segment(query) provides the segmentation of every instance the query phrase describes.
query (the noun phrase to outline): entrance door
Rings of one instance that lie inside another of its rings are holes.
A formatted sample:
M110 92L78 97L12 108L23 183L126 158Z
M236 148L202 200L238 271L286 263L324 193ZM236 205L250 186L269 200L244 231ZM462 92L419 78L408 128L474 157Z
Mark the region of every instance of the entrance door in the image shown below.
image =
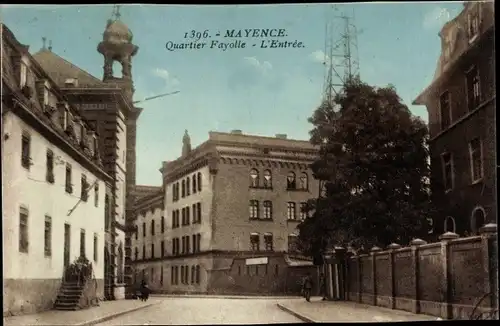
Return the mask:
M71 246L70 248L71 242L71 232L70 226L69 224L65 224L64 229L64 257L63 259L64 263L64 267L67 267L70 263L70 252Z
M104 286L105 292L105 297L108 301L113 299L113 276L111 266L111 261L109 252L107 248L105 248L104 251L104 272L105 282Z

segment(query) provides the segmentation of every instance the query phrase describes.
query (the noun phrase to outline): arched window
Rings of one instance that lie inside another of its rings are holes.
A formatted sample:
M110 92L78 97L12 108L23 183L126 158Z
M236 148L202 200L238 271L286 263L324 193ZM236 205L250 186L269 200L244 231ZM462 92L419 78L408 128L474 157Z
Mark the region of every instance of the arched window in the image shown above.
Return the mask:
M189 196L190 195L191 187L190 177L187 177L186 182L186 196Z
M267 188L272 188L272 175L270 170L265 170L264 173L264 187Z
M287 189L296 189L296 176L294 172L289 172L287 178Z
M197 192L197 183L196 174L194 174L192 178L192 190L193 194Z
M456 229L456 226L454 218L450 216L448 216L445 218L444 225L444 231L447 232L451 232L455 233Z
M197 175L197 183L198 191L199 193L202 189L202 177L201 172L198 172Z
M258 187L259 185L259 173L256 169L252 169L250 172L250 187Z
M184 198L186 193L186 185L185 180L182 180L181 188L181 192L182 198Z
M472 211L471 222L471 230L473 234L478 234L481 227L484 226L485 222L486 215L485 211L483 207L478 206Z
M308 177L307 173L303 172L300 177L300 189L304 190L308 190Z

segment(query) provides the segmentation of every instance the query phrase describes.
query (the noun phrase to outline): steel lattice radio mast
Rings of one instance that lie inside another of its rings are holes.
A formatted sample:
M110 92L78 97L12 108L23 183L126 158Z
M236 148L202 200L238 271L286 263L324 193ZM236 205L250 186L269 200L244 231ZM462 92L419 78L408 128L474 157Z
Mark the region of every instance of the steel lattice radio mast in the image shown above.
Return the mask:
M349 17L343 9L336 5L332 5L326 10L324 59L325 73L323 86L322 105L333 106L335 111L334 97L342 91L348 81L354 78L358 78L360 73L359 67L358 46L357 39L358 31L354 22L354 9ZM326 180L320 180L319 185L319 195L318 200L326 194Z
M325 39L324 60L325 72L325 76L323 88L323 102L332 103L334 96L340 92L347 82L351 79L359 76L359 64L357 36L359 33L354 22L354 8L350 16L345 13L339 6L335 5L330 7L326 10Z

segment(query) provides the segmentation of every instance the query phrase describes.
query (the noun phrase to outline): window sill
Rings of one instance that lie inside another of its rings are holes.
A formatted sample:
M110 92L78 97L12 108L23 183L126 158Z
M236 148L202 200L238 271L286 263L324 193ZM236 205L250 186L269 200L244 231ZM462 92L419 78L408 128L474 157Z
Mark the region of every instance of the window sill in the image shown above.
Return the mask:
M475 35L474 35L471 37L469 37L468 43L471 44L476 40L478 39L479 33L477 32L476 31Z
M271 218L249 218L250 221L267 221L271 222L274 220Z
M309 192L309 189L303 189L291 188L287 188L286 191L297 192Z
M472 181L470 185L472 186L483 182L483 177L481 177L481 178L474 181Z
M287 219L287 222L295 222L299 223L303 221L304 220L298 219Z
M271 190L272 192L273 188L271 185L271 187L259 186L250 186L249 189L262 190Z
M454 122L453 122L445 129L442 128L437 134L429 139L429 143L434 141L438 138L466 120L491 102L496 99L495 95L493 96L487 100L483 101L478 107L471 111L470 111L460 118Z

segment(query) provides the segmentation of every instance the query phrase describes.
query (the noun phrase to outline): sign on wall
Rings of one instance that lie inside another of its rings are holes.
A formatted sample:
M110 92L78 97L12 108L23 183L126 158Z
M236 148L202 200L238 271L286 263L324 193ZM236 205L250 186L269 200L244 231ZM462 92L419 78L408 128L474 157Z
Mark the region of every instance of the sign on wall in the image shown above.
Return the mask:
M246 265L263 265L268 264L268 257L259 257L257 258L249 258L245 260Z

